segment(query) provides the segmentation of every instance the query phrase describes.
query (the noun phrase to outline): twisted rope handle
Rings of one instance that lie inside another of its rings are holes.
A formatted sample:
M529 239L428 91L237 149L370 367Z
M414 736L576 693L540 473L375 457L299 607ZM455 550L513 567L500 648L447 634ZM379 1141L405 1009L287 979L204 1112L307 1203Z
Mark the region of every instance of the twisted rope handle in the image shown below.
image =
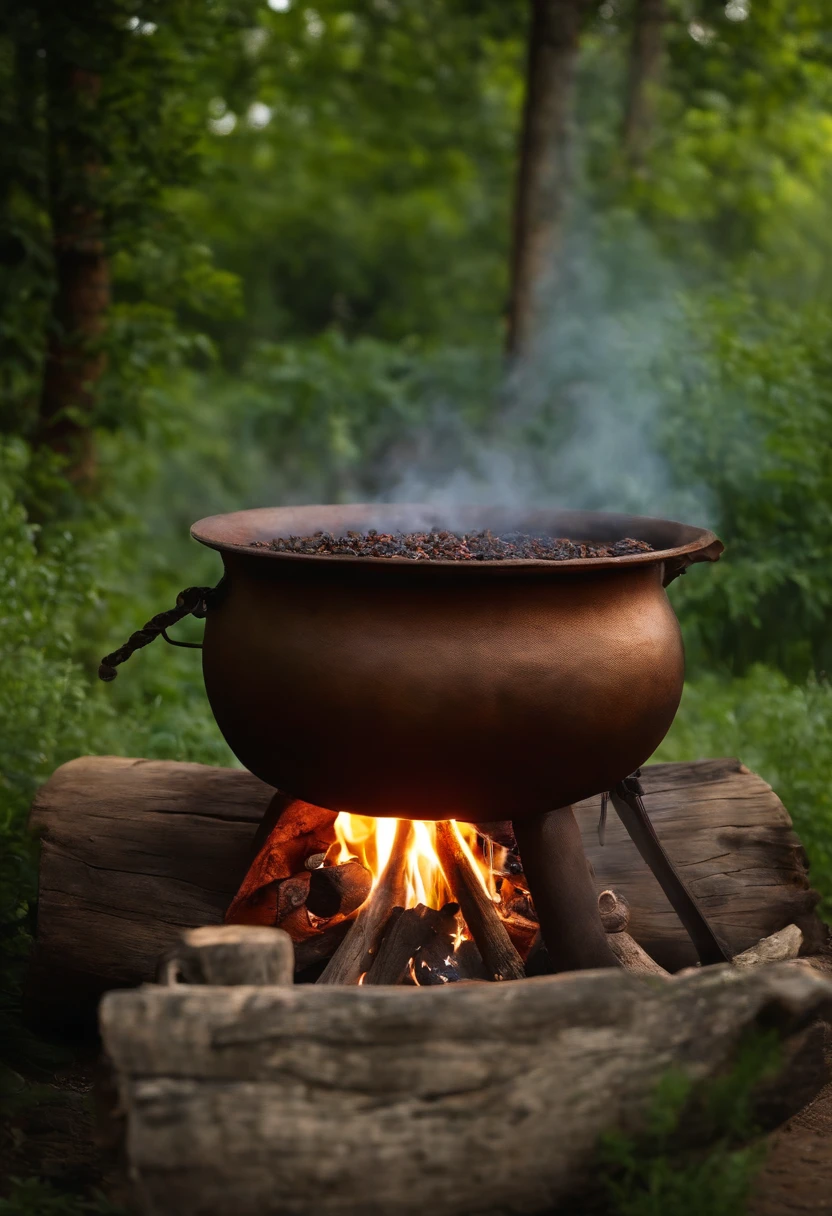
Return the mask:
M201 649L201 644L177 642L167 637L166 630L189 614L201 619L207 615L210 598L217 588L197 587L190 587L179 593L176 602L176 607L156 615L139 630L133 633L123 645L103 658L98 669L99 678L106 682L114 680L118 674L116 668L127 660L136 651L147 645L162 635L169 644Z

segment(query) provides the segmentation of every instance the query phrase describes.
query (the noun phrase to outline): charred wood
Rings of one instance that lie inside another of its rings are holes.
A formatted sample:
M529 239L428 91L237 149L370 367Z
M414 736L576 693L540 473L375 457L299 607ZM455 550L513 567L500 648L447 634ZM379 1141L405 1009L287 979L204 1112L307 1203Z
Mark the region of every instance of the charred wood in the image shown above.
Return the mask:
M369 895L372 885L372 876L369 870L356 859L352 859L340 865L312 867L308 876L309 886L306 902L308 910L316 917L328 919L336 915L346 915L360 907Z
M466 924L479 949L490 978L499 980L523 978L525 974L521 957L511 941L497 909L485 890L469 859L456 825L450 821L437 823L435 830L435 847L446 881L460 908Z
M357 984L361 975L368 971L380 943L385 926L394 907L403 906L406 901L405 867L407 851L413 837L413 824L403 819L398 824L390 857L370 898L362 905L349 931L318 980L318 984Z
M450 946L452 928L455 924L459 905L449 904L439 911L420 904L414 908L408 909L396 908L391 915L378 951L364 981L364 985L400 984L409 973L411 963L435 938L441 943L443 939Z

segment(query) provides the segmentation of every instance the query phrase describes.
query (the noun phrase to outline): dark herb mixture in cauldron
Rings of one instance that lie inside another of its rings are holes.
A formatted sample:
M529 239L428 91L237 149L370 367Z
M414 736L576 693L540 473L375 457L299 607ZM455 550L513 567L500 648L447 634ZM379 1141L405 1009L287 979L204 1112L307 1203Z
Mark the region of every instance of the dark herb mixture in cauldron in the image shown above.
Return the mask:
M460 534L448 531L401 533L381 533L371 529L366 534L351 530L338 537L322 531L307 537L292 536L264 542L253 542L253 546L280 552L314 555L349 555L359 557L377 557L415 560L486 561L513 559L526 559L556 561L616 557L652 551L652 545L627 537L611 543L585 543L562 538L530 535L518 532L496 535L487 530Z

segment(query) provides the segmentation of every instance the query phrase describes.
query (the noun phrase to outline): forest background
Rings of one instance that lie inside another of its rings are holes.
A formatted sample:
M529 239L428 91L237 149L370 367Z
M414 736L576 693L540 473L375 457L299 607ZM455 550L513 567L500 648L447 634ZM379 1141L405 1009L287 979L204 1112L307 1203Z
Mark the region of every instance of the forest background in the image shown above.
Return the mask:
M189 523L206 514L253 505L414 497L548 501L673 515L714 527L728 547L723 561L672 585L688 651L688 683L679 717L657 759L736 755L772 782L794 818L828 911L832 909L832 690L829 685L832 551L832 31L822 0L612 0L578 3L575 115L569 131L570 190L559 241L559 269L533 354L518 367L505 359L513 201L530 6L521 0L91 0L19 0L0 14L0 918L6 1000L12 1001L32 926L36 858L24 821L33 790L62 761L87 752L232 763L205 701L198 657L157 644L135 659L111 687L96 682L98 660L187 585L215 582L218 560L188 539Z

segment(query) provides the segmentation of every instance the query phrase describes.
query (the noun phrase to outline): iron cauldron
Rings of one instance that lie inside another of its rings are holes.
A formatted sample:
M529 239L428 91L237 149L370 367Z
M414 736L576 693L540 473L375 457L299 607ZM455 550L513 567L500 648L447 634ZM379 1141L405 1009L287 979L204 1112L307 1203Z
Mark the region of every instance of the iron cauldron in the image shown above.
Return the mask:
M226 574L207 614L203 652L204 679L211 707L224 737L243 765L267 783L311 803L363 815L480 821L531 816L611 789L648 759L673 722L683 687L684 656L679 627L664 588L692 562L716 560L724 547L710 531L647 517L581 512L519 512L473 506L445 514L429 507L348 505L248 510L205 518L192 527L193 538L221 553ZM422 528L515 530L592 541L613 541L628 536L649 542L655 551L620 557L556 562L522 560L459 563L289 554L251 543L325 530L337 535L349 529L408 530Z

